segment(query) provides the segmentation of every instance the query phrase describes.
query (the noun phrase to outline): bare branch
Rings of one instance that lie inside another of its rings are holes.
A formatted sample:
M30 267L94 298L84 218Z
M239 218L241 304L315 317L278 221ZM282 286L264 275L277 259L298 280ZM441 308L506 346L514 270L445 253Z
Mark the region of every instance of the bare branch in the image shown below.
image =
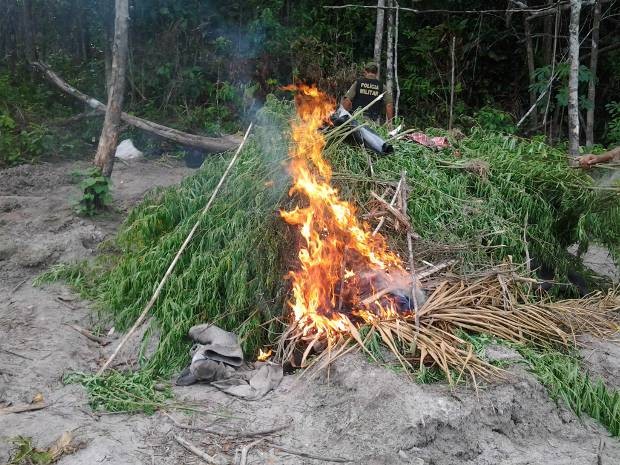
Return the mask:
M525 9L521 8L513 9L498 9L476 10L458 10L436 9L428 9L422 10L405 7L399 7L364 5L346 4L344 5L339 5L323 6L327 9L343 9L350 8L373 9L382 9L386 10L399 8L402 11L410 12L418 14L433 13L458 14L473 14L496 13L532 13L532 15L540 15L535 17L543 16L555 13L556 5L537 8ZM569 2L560 2L562 6L570 7Z

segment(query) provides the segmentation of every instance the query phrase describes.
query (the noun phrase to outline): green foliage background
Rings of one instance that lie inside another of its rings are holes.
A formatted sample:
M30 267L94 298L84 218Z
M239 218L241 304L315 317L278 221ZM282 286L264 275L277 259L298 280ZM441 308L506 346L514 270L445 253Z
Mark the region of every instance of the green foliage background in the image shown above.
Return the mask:
M131 2L130 47L126 108L129 112L184 130L210 135L233 132L246 125L270 93L297 79L313 81L335 96L341 97L374 51L375 10L362 8L328 9L324 6L352 3L345 0L323 1L297 0L185 0L135 0ZM485 120L490 128L515 131L514 120L527 111L529 84L521 17L516 13L509 22L505 15L456 13L415 14L402 11L399 17L399 41L400 113L408 124L418 127L446 127L448 117L450 62L449 45L453 36L456 40L456 122L468 128L472 117ZM94 151L93 138L97 138L101 123L99 118L77 123L69 138L53 121L84 110L80 105L42 80L27 64L23 22L24 0L12 0L4 3L0 16L0 57L0 116L0 167L55 154L75 156L76 152ZM104 102L106 63L113 24L113 2L102 0L29 0L36 57L46 62L69 83ZM620 50L611 50L600 54L596 94L603 97L596 110L596 141L602 144L617 144L617 112L612 102L620 102ZM552 143L565 138L567 77L567 64L563 62L567 21L561 20L556 70L559 74L552 87L549 105L543 98L538 111L548 110L553 127ZM545 55L549 44L544 32L546 20L533 21L535 64L534 91L538 94L545 90L552 68ZM415 8L462 11L505 10L505 0L426 0L416 3ZM580 69L582 110L588 107L584 94L592 74L585 59ZM612 21L601 22L601 46L615 42ZM161 143L130 129L128 133L140 147L157 146ZM584 34L591 24L591 6L587 6L583 16ZM546 0L536 0L527 4L533 8L546 6Z

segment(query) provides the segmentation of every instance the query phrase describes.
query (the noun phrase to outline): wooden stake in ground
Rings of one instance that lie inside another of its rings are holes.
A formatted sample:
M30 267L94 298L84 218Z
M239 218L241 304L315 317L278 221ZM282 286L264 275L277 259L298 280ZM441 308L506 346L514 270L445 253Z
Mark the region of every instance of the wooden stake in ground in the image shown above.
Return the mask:
M412 282L411 293L415 315L415 322L416 330L419 331L420 320L419 311L419 306L417 298L417 293L420 284L416 275L413 251L413 231L411 226L407 230L407 239L409 258L410 271ZM401 210L404 216L407 217L407 209L408 191L405 170L401 174Z
M97 373L99 377L109 366L132 335L142 323L157 299L164 285L174 269L181 255L193 237L204 216L210 208L216 196L237 159L248 137L253 124L250 124L241 143L222 176L218 184L214 190L208 202L200 214L195 224L177 253L157 287L151 298L132 327L123 338L111 356Z
M449 119L448 130L452 130L453 120L454 94L455 92L455 37L453 35L451 45L451 77L450 86L451 86L450 93L450 98Z
M104 176L110 177L113 169L115 151L118 140L119 126L121 117L125 86L125 78L128 52L128 24L129 20L128 7L129 0L115 0L115 25L113 51L111 82L108 91L108 98L106 114L95 158L95 165L99 167Z
M386 55L386 91L393 95L394 73L394 50L393 45L394 23L394 13L392 9L394 0L387 0L387 5L388 9L387 14L387 32Z

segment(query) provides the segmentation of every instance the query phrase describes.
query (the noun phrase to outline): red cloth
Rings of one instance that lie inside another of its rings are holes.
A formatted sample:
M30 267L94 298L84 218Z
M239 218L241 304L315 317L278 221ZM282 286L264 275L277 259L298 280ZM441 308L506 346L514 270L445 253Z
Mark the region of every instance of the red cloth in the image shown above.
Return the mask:
M427 147L441 149L449 147L450 143L446 137L439 136L435 137L430 137L423 133L419 132L407 134L404 136L404 138L413 142L416 142Z

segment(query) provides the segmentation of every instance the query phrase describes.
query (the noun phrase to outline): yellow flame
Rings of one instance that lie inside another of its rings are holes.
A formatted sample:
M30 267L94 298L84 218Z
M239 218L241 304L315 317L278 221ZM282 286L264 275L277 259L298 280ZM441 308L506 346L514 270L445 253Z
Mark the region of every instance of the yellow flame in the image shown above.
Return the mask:
M331 185L332 168L322 155L326 140L319 129L329 122L329 117L334 111L334 101L315 87L301 86L288 86L287 90L297 90L296 101L298 118L292 123L292 140L290 170L294 180L289 195L299 194L304 200L304 206L299 206L290 211L281 211L281 215L286 222L298 227L303 240L298 252L299 268L288 273L292 283L292 300L290 304L296 321L303 334L344 332L349 330L351 323L348 316L340 311L342 289L344 281L351 281L357 276L354 269L343 269L344 264L354 263L361 270L377 270L404 269L399 256L388 250L385 240L378 234L373 236L368 227L357 220L355 207L351 203L340 199L338 190ZM382 308L373 318L394 314L393 310ZM359 308L355 315L364 318L368 312Z
M259 353L257 359L257 361L265 361L269 359L272 355L272 350L270 349L269 348L266 352L261 349L259 349Z

